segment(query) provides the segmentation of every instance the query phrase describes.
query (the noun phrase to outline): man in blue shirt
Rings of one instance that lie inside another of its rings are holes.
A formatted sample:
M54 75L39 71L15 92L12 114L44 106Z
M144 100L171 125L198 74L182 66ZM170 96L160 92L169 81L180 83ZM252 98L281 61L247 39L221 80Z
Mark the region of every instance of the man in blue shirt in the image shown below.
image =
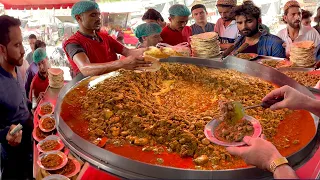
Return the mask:
M31 137L33 125L32 117L28 107L28 102L20 72L16 67L22 65L25 52L22 43L23 40L20 28L20 20L14 18L3 14L0 18L0 99L0 132L1 154L1 167L3 171L2 176L3 179L32 179L32 144ZM21 130L14 135L10 135L10 131L19 123L23 126L23 130Z
M275 36L264 31L259 31L261 24L261 10L257 7L250 1L245 1L241 6L236 6L233 10L238 28L242 36L238 38L235 44L237 50L243 43L247 43L250 45L241 53L254 53L259 55L272 56L276 57L285 58L286 56L284 47L282 46L283 42L279 37Z

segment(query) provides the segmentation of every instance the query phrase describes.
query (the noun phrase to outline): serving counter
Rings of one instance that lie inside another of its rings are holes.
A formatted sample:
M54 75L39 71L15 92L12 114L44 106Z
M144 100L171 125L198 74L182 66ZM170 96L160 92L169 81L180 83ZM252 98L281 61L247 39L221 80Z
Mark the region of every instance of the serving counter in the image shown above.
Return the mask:
M56 106L55 111L57 113L55 116L58 121L57 129L61 138L71 153L85 162L90 163L82 170L80 178L84 175L86 170L94 168L102 170L90 171L96 174L108 174L112 177L139 179L167 178L172 179L182 178L185 179L212 179L217 178L240 177L244 178L248 177L271 178L272 175L256 168L245 168L230 170L209 171L193 170L184 170L177 168L167 168L159 166L155 166L128 159L102 149L86 141L74 133L59 116L61 103L61 98L74 86L76 82L80 81L84 77L78 76L62 89L63 90L48 88L42 101L43 102L50 102ZM318 128L315 138L301 150L288 158L296 172L300 178L319 178L320 172L320 151L319 147L320 143L320 132ZM313 95L300 85L293 81L286 79L287 77L275 70L270 68L266 69L263 74L253 65L248 62L243 62L239 64L235 64L232 60L227 60L223 66L227 66L232 69L236 69L242 72L245 71L252 75L263 75L264 77L271 78L279 84L288 84L296 88L301 91L304 91L311 96ZM222 64L216 64L216 62L202 60L204 61L198 61L198 65L207 67L214 66L222 66ZM180 63L193 63L188 60L180 61ZM174 59L170 62L177 62L180 60ZM277 77L271 76L275 74L279 75ZM36 164L34 169L37 169ZM85 177L90 177L87 174ZM59 100L57 105L58 98Z

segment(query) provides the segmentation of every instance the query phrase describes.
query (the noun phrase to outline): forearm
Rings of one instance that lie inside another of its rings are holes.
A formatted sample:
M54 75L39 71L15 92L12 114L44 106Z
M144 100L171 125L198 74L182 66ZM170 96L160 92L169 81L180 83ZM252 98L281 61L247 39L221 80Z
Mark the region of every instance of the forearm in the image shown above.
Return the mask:
M91 63L85 64L81 67L79 69L81 73L85 76L88 76L99 75L114 71L115 71L122 68L123 64L121 61L122 60L115 60L115 61L104 63Z
M298 179L298 177L295 172L289 165L285 164L283 165L282 165L276 168L274 174L273 172L273 177L276 179Z
M320 117L320 101L315 99L310 99L310 101L305 101L305 103L304 101L305 105L304 109L314 114L319 117Z

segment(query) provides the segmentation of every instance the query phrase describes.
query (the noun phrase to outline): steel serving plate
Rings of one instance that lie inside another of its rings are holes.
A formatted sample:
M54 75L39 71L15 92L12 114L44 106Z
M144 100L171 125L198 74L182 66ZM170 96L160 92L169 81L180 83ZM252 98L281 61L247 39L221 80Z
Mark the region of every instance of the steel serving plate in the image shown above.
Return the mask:
M123 178L138 179L152 179L156 178L163 179L213 179L236 178L271 178L272 174L263 170L253 167L249 167L237 169L219 170L214 171L210 170L204 170L184 169L154 165L149 164L129 159L98 147L74 133L71 129L60 116L62 103L65 96L71 89L75 87L84 80L88 79L80 74L65 86L60 91L55 109L55 118L57 121L57 129L66 146L72 151L85 160L103 170ZM309 96L314 97L310 91L292 79L272 68L264 66L260 64L237 58L233 56L229 56L222 61L218 58L214 59L188 58L182 57L172 57L160 61L164 62L168 62L186 64L192 64L200 66L218 69L224 68L228 69L232 69L263 79L279 86L288 85ZM319 130L304 148L288 157L289 162L292 167L297 168L306 162L315 152L318 147L316 144L319 144L318 137ZM119 75L116 71L96 78L90 85L100 82L107 78ZM313 115L315 125L318 124L319 118Z

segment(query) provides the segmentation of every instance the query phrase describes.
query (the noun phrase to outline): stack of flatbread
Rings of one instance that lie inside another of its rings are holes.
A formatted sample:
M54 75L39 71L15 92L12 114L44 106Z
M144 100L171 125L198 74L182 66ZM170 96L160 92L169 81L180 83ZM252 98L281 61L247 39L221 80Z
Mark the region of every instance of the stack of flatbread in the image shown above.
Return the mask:
M313 41L302 41L300 42L296 42L291 45L290 58L290 60L293 64L293 66L304 67L309 67L314 65L315 63L315 46Z
M59 68L50 68L48 71L49 86L53 88L62 88L64 85L64 78L63 74L64 74L63 70Z
M192 53L194 57L208 58L212 58L216 57L220 54L219 37L217 33L215 32L208 32L200 34L191 36L191 47Z

